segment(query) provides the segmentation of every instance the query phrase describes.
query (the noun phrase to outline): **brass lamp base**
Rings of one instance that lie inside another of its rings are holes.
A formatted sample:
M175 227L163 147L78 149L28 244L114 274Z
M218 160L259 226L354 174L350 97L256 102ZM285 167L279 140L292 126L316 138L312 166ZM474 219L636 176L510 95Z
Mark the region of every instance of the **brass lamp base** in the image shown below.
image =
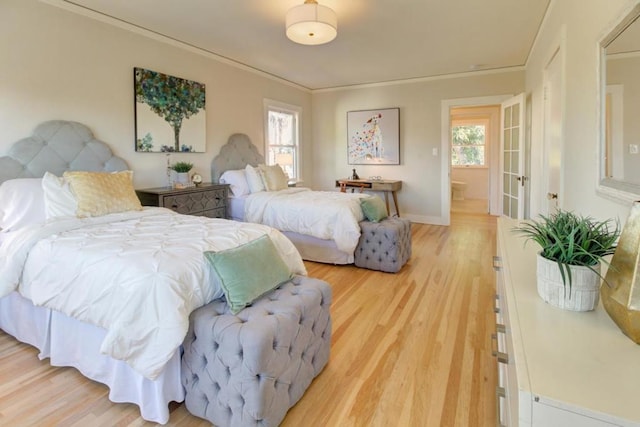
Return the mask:
M636 343L640 345L640 276L639 272L640 250L640 202L634 202L626 223L623 228L618 245L612 259L600 291L601 295L601 300L606 311L625 335Z

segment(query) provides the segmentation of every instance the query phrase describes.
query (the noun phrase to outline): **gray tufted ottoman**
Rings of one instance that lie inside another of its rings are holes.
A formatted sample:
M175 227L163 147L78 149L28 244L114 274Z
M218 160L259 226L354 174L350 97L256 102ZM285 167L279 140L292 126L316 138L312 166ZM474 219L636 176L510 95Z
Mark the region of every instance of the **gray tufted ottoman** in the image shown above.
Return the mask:
M289 282L269 293L235 315L231 314L224 299L216 300L192 313L188 332L183 345L182 370L182 383L186 390L185 405L190 413L208 420L217 426L277 426L328 362L331 337L331 321L330 317L331 289L327 282L297 275Z
M411 223L407 219L395 217L389 217L377 223L366 221L360 222L361 234L354 256L355 265L359 267L393 273L398 272L411 256Z

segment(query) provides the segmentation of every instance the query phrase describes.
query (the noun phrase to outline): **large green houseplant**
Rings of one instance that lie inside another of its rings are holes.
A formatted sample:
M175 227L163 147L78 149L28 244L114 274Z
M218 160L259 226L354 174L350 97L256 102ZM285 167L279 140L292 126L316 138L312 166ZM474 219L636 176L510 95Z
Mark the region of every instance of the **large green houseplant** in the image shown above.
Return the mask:
M516 227L516 231L538 244L541 248L538 258L538 292L545 301L562 308L578 311L592 310L597 306L600 281L604 279L600 271L600 266L605 257L614 254L620 232L619 222L611 220L600 221L563 210L559 210L547 216L541 215L539 220L527 221ZM584 289L582 281L585 278L592 282L591 287L595 286L595 289ZM574 290L576 284L581 287Z

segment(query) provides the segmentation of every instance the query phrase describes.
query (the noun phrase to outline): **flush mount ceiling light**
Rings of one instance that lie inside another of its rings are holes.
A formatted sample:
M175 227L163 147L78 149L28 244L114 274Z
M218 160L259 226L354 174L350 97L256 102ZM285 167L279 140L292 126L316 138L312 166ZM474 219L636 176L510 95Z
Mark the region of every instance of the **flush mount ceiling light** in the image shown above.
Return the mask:
M324 6L318 4L316 0L305 0L304 4L292 8L287 12L286 19L286 34L288 38L297 43L308 45L317 45L327 43L333 40L337 34L337 17L335 13L331 8Z

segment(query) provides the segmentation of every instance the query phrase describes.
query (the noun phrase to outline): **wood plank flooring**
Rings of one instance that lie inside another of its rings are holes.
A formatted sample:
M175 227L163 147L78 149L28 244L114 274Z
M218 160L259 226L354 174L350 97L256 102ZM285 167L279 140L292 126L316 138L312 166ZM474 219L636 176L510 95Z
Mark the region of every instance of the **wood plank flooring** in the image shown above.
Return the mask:
M412 226L413 254L408 264L396 275L352 267L306 263L310 276L324 279L333 286L332 314L333 330L330 361L299 402L288 413L282 425L287 427L308 426L491 426L496 424L495 394L497 379L496 360L492 357L490 335L495 328L493 311L495 290L491 256L495 253L495 216L454 213L450 227L416 224ZM0 331L0 425L125 426L151 425L140 418L137 405L110 403L107 387L85 379L75 369L50 367L48 360L38 361L37 351ZM205 426L208 422L190 415L181 404L172 404L170 426Z

